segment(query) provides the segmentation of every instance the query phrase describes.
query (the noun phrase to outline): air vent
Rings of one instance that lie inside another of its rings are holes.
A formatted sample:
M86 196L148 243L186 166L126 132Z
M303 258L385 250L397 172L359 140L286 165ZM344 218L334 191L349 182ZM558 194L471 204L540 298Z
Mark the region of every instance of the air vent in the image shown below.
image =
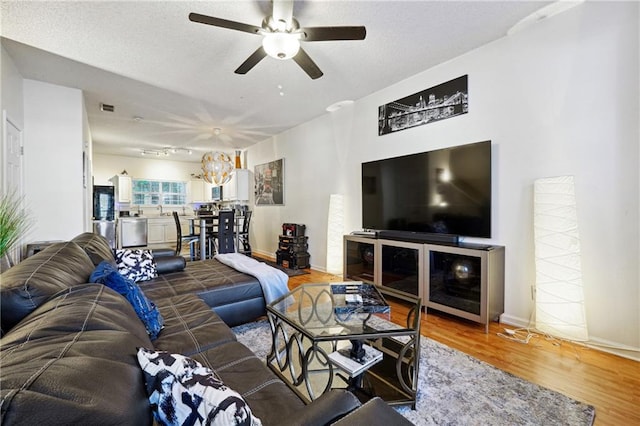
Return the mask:
M106 112L114 112L114 108L115 109L113 105L110 105L102 103L100 105L101 111Z

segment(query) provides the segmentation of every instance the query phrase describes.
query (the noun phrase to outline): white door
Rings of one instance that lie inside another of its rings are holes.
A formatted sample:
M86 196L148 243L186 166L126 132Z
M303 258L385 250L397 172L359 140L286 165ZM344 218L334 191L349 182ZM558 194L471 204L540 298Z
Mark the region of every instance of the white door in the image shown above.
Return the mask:
M23 196L22 161L23 157L22 152L22 133L20 129L7 118L6 111L3 111L3 119L5 132L4 137L4 156L5 162L3 168L4 172L2 190L5 193L9 193L14 190L19 197ZM21 257L21 246L24 241L20 241L8 254L14 263L20 262Z

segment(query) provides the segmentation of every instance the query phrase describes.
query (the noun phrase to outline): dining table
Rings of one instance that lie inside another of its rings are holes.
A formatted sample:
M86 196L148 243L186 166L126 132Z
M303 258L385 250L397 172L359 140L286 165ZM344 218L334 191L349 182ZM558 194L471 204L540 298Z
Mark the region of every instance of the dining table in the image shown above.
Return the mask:
M202 215L190 219L190 229L192 235L196 234L196 228L198 229L200 253L199 259L202 260L207 258L207 244L208 236L214 229L216 225L215 223L219 217L216 215Z
M191 234L199 234L200 260L207 259L207 244L209 236L217 227L217 221L219 217L216 213L211 215L203 215L194 217L189 219L190 223L190 228ZM238 249L240 228L242 224L243 216L235 215L234 218L234 228L235 250L237 253ZM210 257L214 257L212 252ZM198 232L196 232L196 228L198 228Z

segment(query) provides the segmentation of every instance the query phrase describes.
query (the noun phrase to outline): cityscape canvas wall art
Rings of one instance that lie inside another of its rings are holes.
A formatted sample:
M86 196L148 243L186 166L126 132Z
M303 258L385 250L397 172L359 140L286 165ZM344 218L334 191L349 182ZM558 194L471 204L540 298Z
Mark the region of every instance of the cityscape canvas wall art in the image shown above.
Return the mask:
M418 126L464 114L468 112L468 74L386 104L379 106L378 126L380 136L413 127Z
M255 184L255 202L256 206L261 205L284 205L284 159L279 159L273 161L255 166L254 170Z

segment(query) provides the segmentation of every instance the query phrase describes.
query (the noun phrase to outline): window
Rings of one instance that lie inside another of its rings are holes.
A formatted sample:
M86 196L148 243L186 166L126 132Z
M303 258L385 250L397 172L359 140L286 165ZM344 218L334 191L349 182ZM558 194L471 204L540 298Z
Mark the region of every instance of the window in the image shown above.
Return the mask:
M186 182L176 181L163 181L140 179L132 179L133 193L133 197L132 204L137 205L182 205L186 204Z

